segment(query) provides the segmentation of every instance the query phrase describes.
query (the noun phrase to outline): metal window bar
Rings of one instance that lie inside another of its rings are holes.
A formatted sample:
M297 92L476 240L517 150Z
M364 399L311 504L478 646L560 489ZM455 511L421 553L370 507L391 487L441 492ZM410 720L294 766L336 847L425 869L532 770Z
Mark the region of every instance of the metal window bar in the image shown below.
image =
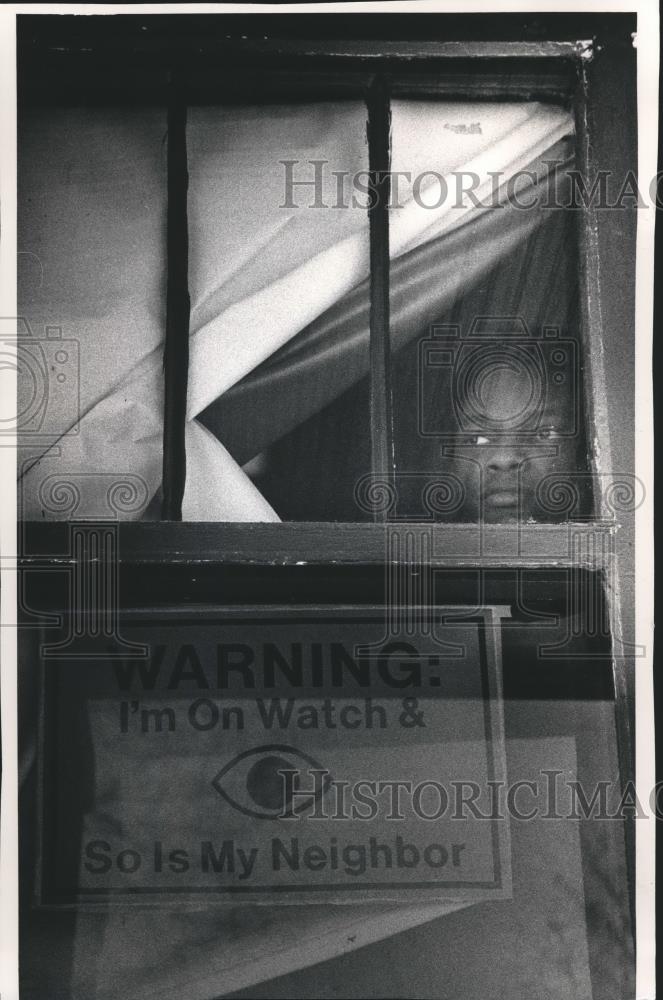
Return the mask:
M167 310L164 358L164 378L163 483L162 520L181 520L186 477L185 435L189 352L190 299L188 288L188 233L187 202L188 180L186 134L187 109L180 83L171 77L168 110L167 174Z
M369 347L371 452L372 472L376 482L391 484L394 475L393 421L390 372L390 340L389 331L390 311L389 290L390 268L388 207L390 195L390 137L391 113L388 78L378 73L370 82L366 99L368 114L367 128L369 163L369 173L370 305L370 343ZM386 520L387 511L375 514L376 520Z

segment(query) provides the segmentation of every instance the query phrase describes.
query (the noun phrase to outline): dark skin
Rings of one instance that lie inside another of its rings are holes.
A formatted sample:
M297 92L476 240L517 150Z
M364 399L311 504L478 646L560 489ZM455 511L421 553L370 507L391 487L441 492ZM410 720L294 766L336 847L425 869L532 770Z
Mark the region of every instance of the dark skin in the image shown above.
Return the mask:
M460 512L460 520L485 523L498 523L559 520L564 516L537 501L537 485L552 473L564 477L583 470L578 437L569 435L571 398L563 392L548 392L537 418L524 429L520 419L530 386L518 372L497 369L482 385L481 398L485 419L468 433L459 433L455 441L444 446L448 470L460 480L466 493Z

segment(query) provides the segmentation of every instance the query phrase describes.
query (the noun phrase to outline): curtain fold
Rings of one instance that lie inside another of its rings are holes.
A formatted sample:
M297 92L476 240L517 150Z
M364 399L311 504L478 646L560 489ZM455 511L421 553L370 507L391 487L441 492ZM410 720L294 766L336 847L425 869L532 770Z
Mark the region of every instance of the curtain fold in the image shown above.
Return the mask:
M368 225L328 246L229 307L193 333L190 358L188 416L192 420L207 406L337 302L369 275ZM390 255L394 258L462 225L469 218L484 211L474 203L491 196L495 184L494 173L503 175L502 190L507 186L507 179L524 170L571 131L569 113L557 108L534 104L525 119L513 125L510 121L506 130L488 149L484 149L461 166L463 175L477 179L471 197L467 194L459 196L455 179L443 175L431 165L431 182L397 208L390 210ZM310 224L315 228L315 209L306 210L314 216Z
M369 299L367 278L249 375L215 400L198 418L221 441L241 465L341 395L369 372ZM564 160L564 167L551 172L541 159L528 166L538 179L527 192L527 212L508 201L497 207L473 214L463 225L400 256L392 263L390 275L390 328L392 352L396 352L442 315L447 307L506 258L550 217L547 205L563 203L568 194L569 180L564 169L572 163L567 142L550 151L546 158Z

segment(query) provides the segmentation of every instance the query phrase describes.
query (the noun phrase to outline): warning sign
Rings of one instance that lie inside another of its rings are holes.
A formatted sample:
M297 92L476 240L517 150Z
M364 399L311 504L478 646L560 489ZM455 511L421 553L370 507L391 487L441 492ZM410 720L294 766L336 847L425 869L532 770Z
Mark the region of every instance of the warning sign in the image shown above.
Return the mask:
M369 899L426 898L466 900L510 895L508 819L490 814L490 789L505 781L499 629L505 608L439 608L421 619L420 631L404 636L385 635L384 609L359 607L347 609L219 609L195 612L180 610L122 617L123 635L148 647L144 659L44 661L42 860L41 899L46 904L201 899Z

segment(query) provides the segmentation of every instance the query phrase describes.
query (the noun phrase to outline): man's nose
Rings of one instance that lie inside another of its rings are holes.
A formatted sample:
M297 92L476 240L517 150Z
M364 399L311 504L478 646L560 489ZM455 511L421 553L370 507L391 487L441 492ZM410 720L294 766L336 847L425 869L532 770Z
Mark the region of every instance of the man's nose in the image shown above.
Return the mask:
M512 444L501 444L492 451L487 462L487 469L494 471L512 471L518 468L522 460L521 449Z

